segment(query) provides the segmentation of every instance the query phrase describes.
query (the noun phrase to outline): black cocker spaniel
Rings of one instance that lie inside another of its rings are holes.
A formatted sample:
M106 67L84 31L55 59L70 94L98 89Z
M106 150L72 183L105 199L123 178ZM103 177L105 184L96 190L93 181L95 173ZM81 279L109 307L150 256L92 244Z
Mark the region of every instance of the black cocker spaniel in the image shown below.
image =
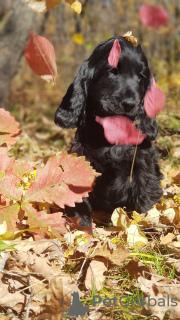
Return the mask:
M96 171L100 172L102 175L96 179L96 183L89 197L85 199L82 203L76 204L76 208L66 208L66 213L71 216L81 217L81 225L87 225L91 227L91 209L96 210L102 210L106 213L112 213L115 208L120 207L124 207L128 213L134 210L140 213L146 213L155 203L159 202L162 195L162 191L160 187L160 181L162 178L157 161L157 154L155 146L152 144L152 140L156 139L158 134L158 128L155 117L150 119L145 112L144 103L144 99L147 92L150 89L152 82L147 60L139 44L136 48L129 40L119 36L99 43L90 57L82 64L76 77L68 89L55 115L55 123L59 126L65 128L78 128L69 153L75 153L79 156L84 155ZM133 144L110 144L105 137L102 125L95 120L97 116L101 118L115 116L123 116L133 121L136 125L146 137L142 143L138 144L132 174L132 179L130 182L130 174L136 146ZM109 56L115 41L119 46L121 51L118 57L115 55L116 65L109 64Z

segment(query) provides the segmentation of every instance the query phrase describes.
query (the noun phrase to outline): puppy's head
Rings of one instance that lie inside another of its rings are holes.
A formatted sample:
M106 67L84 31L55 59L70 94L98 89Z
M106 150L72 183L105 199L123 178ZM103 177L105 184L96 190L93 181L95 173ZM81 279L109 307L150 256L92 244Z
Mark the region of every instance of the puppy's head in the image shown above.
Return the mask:
M72 128L83 125L88 121L88 117L95 117L96 115L103 117L114 115L123 115L133 120L142 112L143 104L143 100L147 91L150 87L151 83L150 76L150 72L146 58L140 46L134 47L131 42L122 37L114 37L99 44L95 49L89 59L84 62L79 71L74 81L70 86L59 107L56 112L55 119L55 123L61 127ZM111 50L116 39L118 40L121 50L117 64L117 68L113 66L107 61Z
M132 119L136 117L141 110L144 97L147 91L150 87L150 72L146 58L140 46L134 47L132 43L121 37L117 37L120 45L121 51L117 65L117 67L110 65L108 61L108 57L114 42L116 38L113 38L100 44L94 51L92 55L89 59L89 67L94 69L93 81L90 82L88 93L88 102L92 106L94 114L102 117L114 115L123 115Z

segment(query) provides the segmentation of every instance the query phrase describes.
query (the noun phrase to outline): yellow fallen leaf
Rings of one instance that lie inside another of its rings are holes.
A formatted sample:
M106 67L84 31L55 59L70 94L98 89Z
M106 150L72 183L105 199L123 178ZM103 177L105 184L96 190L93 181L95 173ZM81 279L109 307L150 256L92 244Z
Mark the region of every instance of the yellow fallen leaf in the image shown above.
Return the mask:
M124 229L125 229L130 225L130 221L125 211L121 208L116 208L113 212L112 217L111 215L111 220L114 226L121 227Z
M73 36L73 41L78 44L80 44L80 45L84 43L85 40L84 39L83 35L80 33L75 33Z
M74 251L74 248L70 247L71 248L68 248L64 254L64 257L67 258L71 255L73 255Z
M139 214L135 211L133 211L132 217L135 221L137 223L141 221L142 221L141 215Z
M148 243L148 239L146 237L137 225L133 224L131 226L126 229L127 239L127 243L131 246L143 246L147 244Z
M73 4L71 6L72 9L79 14L81 13L82 7L81 3L78 1L77 1L73 2Z

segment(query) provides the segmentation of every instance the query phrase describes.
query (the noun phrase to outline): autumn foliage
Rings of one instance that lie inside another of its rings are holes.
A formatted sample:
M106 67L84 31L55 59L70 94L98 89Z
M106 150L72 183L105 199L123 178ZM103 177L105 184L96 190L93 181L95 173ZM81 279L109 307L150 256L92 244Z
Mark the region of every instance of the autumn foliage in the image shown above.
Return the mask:
M42 237L42 232L47 231L49 226L52 228L50 233L59 234L65 232L65 221L62 217L62 209L66 205L74 207L76 202L81 202L83 198L88 196L88 194L92 189L95 179L99 174L94 171L88 162L86 162L84 157L77 157L75 153L69 155L65 152L61 153L53 154L43 166L21 162L13 157L9 157L8 150L17 140L20 134L19 123L6 111L2 109L0 111L1 118L0 123L0 199L0 208L1 212L0 223L6 220L7 227L7 231L5 235L7 239L19 236L19 225L22 233L24 229L32 229L40 228ZM26 225L22 221L26 218Z

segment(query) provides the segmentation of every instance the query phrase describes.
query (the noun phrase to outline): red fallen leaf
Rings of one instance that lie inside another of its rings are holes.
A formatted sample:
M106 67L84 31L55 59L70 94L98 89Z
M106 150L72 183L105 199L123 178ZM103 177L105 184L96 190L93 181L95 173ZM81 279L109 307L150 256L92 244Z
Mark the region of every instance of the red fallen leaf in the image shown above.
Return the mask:
M20 209L20 205L16 203L8 206L0 206L0 213L1 211L0 220L0 224L4 222L2 221L6 221L7 225L7 232L13 232L18 231L17 224L16 226L16 222L18 219L18 213Z
M11 175L10 175L5 176L4 178L0 180L0 194L3 195L3 196L13 200L18 201L21 199L22 194L22 190L17 188L16 186L17 184L17 178L15 176Z
M12 173L14 164L15 162L15 158L13 157L9 157L8 154L7 154L3 153L5 154L0 154L0 171L1 173L4 172L4 176L6 175L10 175ZM2 173L0 176L0 181L2 177Z
M118 40L117 38L114 42L111 50L108 57L108 63L112 66L117 68L118 63L121 52L121 48Z
M82 197L87 197L89 192L91 191L94 184L95 177L99 175L90 165L85 159L84 157L79 157L75 154L68 155L65 151L64 153L56 154L51 156L43 169L37 169L37 178L31 184L27 192L24 197L25 201L36 202L43 202L54 203L63 209L65 204L66 205L73 207L75 206L75 202L82 202Z
M56 59L55 52L53 45L44 37L36 35L31 31L30 33L31 35L25 51L25 56L28 63L30 67L34 73L40 76L45 80L49 82L49 81L53 81L55 84L55 77L57 73Z
M21 162L21 161L16 160L13 167L13 174L18 178L22 180L24 175L27 173L29 173L33 171L33 167L30 164Z
M17 122L13 116L11 116L9 112L4 110L5 109L0 108L0 145L7 144L5 145L10 146L14 144L19 139L18 135L22 132L21 131L19 128L20 124Z
M97 116L95 120L103 126L104 130L104 134L106 138L109 143L118 145L119 144L140 144L145 139L146 135L142 135L140 130L136 128L133 122L129 119L123 116L114 116L102 118L101 118Z
M139 9L139 14L141 22L145 25L148 26L152 27L157 28L168 23L168 15L167 11L163 8L151 5L145 4Z
M145 96L144 102L145 110L149 118L154 118L156 114L160 112L163 109L165 101L165 96L162 90L158 88L155 82L154 78L153 77L151 87L147 92Z

